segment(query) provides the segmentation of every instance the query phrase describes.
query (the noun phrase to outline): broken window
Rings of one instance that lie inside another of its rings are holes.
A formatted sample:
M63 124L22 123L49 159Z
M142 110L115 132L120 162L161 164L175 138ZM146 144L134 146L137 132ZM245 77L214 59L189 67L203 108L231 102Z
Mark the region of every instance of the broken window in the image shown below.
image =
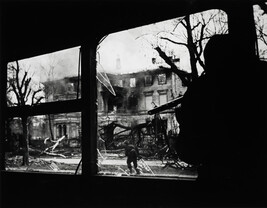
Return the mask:
M151 86L153 84L152 79L152 75L146 75L145 78L145 86Z
M79 59L80 53L78 47L74 48L36 57L16 61L8 63L7 92L7 102L8 106L30 105L42 103L66 100L72 100L81 98L80 69L80 64Z
M81 159L81 113L79 107L81 96L81 92L80 51L79 47L69 49L8 63L7 68L7 103L8 109L6 123L6 143L5 150L6 170L13 171L42 172L72 174L82 173L80 168L78 172L76 169Z
M153 99L152 94L153 96L153 92L145 92L145 109L148 110L154 109L153 108L153 104L152 106Z
M130 87L136 87L136 78L130 78Z
M119 80L119 85L117 86L122 87L123 87L123 80Z
M228 33L227 16L222 10L211 10L198 13L123 31L107 35L102 40L97 51L97 93L98 107L97 116L98 126L97 133L98 175L109 175L124 176L131 175L148 177L149 176L166 177L197 178L197 169L190 164L180 160L179 155L173 145L179 134L179 125L173 107L166 108L166 102L174 102L186 92L188 84L192 81L192 77L198 77L205 69L205 64L203 56L203 50L210 37L216 34L223 34ZM114 111L113 105L118 107L120 103L120 110ZM188 34L192 37L193 43L188 40ZM140 160L135 163L135 153ZM153 85L153 76L158 83ZM194 54L187 49L193 48Z
M159 105L163 105L167 103L167 90L160 90L158 91L159 97Z
M163 85L167 83L166 76L166 74L159 74L158 77L158 85Z
M133 92L132 92L129 97L128 100L128 109L132 110L136 110L137 109L138 101L138 95Z
M48 115L30 116L24 122L24 119L17 117L11 118L6 121L7 130L6 137L6 170L19 171L42 172L74 174L77 166L81 158L81 115L78 111L77 113L52 114ZM24 139L27 134L27 140ZM28 164L23 164L28 162Z

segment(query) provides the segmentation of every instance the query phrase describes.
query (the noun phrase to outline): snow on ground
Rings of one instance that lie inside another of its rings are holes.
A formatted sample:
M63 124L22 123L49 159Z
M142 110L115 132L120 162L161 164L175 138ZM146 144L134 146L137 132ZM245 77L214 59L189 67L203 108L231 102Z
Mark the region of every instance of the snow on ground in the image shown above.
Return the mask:
M76 170L81 159L77 157L75 158L46 157L36 158L30 157L30 164L28 167L20 165L22 161L20 157L16 156L16 157L7 159L6 170L11 171L41 172L57 173L68 174L75 174ZM197 171L192 168L185 168L179 167L170 161L150 160L144 160L142 159L138 161L138 167L141 171L141 175L137 175L140 176L147 177L151 176L155 177L172 177L186 179L197 179ZM103 158L100 157L98 162L99 174L100 175L125 176L129 176L131 175L127 166L126 157L120 158L114 157L114 155L107 155ZM78 170L77 174L82 174L81 165ZM135 175L135 172L132 173Z

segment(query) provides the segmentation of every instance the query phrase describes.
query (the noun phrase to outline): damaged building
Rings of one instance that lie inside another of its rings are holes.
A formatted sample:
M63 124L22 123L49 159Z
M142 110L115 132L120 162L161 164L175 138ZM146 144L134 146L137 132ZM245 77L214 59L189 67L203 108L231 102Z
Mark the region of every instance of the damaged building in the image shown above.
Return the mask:
M73 145L77 145L77 140L79 140L81 135L81 112L71 112L73 113L55 114L51 115L47 115L46 121L47 131L52 131L52 135L50 134L51 138L53 134L54 139L58 139L65 135L68 139L68 144ZM45 89L45 96L46 102L52 102L68 100L72 100L80 98L80 91L81 93L78 77L65 77L65 78L53 81L48 81L44 83Z
M157 106L163 105L184 94L186 87L183 86L179 77L168 68L160 66L153 68L155 69L144 70L136 73L118 74L107 74L107 75L114 90L115 94L112 94L109 89L99 82L98 83L97 98L98 96L98 119L99 125L106 125L112 121L116 121L125 126L132 127L138 124L145 123L153 119L154 115L148 115L148 111ZM178 124L175 118L173 109L169 109L164 111L160 112L161 119L163 120L166 127L166 133L171 130L174 134L179 132Z
M155 66L154 69L145 70L134 73L116 74L108 73L107 76L111 86L115 93L111 93L107 86L99 81L97 83L98 113L98 125L103 126L107 125L113 121L115 121L127 127L132 127L136 125L146 123L152 120L155 115L149 115L148 111L152 109L156 106L162 105L184 94L186 89L179 77L168 68L160 66ZM77 145L77 142L81 136L81 112L72 112L70 113L45 115L31 118L31 139L36 140L44 139L48 137L58 139L65 135L69 139L65 141L71 145ZM53 102L78 99L81 97L80 80L75 76L71 77L67 77L57 80L47 81L43 83L44 86L45 102ZM160 112L161 118L164 122L166 133L171 132L175 134L179 132L179 127L174 114L174 109L168 109ZM19 133L22 134L22 129L20 128Z

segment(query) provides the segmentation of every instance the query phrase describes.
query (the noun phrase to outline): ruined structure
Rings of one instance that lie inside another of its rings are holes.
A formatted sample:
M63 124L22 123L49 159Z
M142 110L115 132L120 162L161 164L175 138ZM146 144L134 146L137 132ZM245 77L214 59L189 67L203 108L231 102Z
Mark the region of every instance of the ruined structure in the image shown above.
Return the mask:
M52 132L55 139L59 138L65 135L67 136L68 140L79 139L81 134L81 112L72 112L74 113L69 113L50 115L50 121L48 117L46 120L46 125L49 126L48 122L52 122L51 123ZM80 86L78 81L78 77L66 77L59 80L52 81L48 81L44 83L45 87L45 94L46 102L51 102L67 100L72 100L80 98Z
M158 106L162 105L184 94L186 89L177 75L171 72L169 68L161 67L157 67L154 69L126 74L107 74L111 84L116 94L115 96L109 92L107 88L102 85L98 82L97 90L98 96L98 121L100 125L104 124L111 121L116 121L126 126L133 126L139 124L145 123L152 120L153 116L148 115L147 111L153 109L153 103ZM173 132L178 131L178 124L175 118L173 109L167 109L159 114L164 121L168 132L172 130Z

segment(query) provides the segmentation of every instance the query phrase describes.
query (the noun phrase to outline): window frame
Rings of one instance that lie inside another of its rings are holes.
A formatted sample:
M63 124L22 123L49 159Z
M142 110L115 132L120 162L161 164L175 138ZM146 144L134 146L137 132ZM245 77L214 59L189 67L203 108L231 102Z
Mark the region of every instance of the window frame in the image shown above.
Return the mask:
M152 110L147 108L150 106L147 106L147 99L146 101L147 97L151 97L151 102L153 102L153 97L154 91L152 90L150 91L144 91L143 94L144 92L145 102L145 110Z
M129 87L131 88L135 88L136 86L136 78L135 77L131 77L129 80Z
M163 72L157 75L158 81L158 85L163 85L167 84L167 76L165 71L165 73ZM161 78L159 77L164 76Z
M153 84L153 76L151 75L146 75L144 78L144 83L145 87L152 86Z
M2 174L4 194L0 197L2 200L1 204L25 206L32 205L36 200L27 202L25 198L31 194L36 197L40 194L32 190L41 186L45 185L43 190L49 190L49 185L60 184L58 189L51 189L52 193L58 194L58 197L44 202L45 206L63 203L64 204L70 203L65 199L68 197L74 198L71 203L80 206L96 205L97 206L117 206L117 199L120 199L122 203L128 202L129 193L121 190L126 190L130 187L129 191L132 194L145 183L148 187L140 190L141 196L138 201L133 203L133 206L140 204L154 206L199 206L199 204L210 206L217 204L226 206L246 204L259 206L265 204L266 200L265 196L266 186L262 185L265 178L263 176L265 169L261 164L266 164L266 155L261 151L266 147L265 143L266 130L264 125L257 128L252 129L259 133L253 135L257 144L248 137L245 133L241 132L243 143L248 143L246 147L251 144L256 147L261 146L263 148L253 150L252 158L259 159L256 163L256 171L236 172L237 176L241 174L240 180L234 181L230 180L224 181L218 181L214 183L203 183L203 181L191 182L188 180L150 178L98 176L89 178L87 177L77 177L73 180L73 176L63 177L47 174L36 177L37 173L16 174L8 173ZM229 18L229 31L236 36L236 42L242 41L245 47L240 49L246 56L244 60L248 57L252 57L251 53L255 50L254 40L250 34L253 35L252 26L249 21L251 14L247 15L247 1L239 5L240 2L235 2L228 5L221 0L218 4L211 1L204 3L197 1L190 1L172 2L168 5L162 1L162 3L158 2L149 5L150 12L139 5L134 7L140 9L140 15L133 21L127 24L121 17L133 17L129 11L120 8L129 8L129 5L121 6L119 4L114 6L116 14L112 16L110 12L98 18L95 14L87 16L95 7L84 8L81 12L77 7L71 9L76 9L77 24L75 28L79 29L80 24L89 32L78 35L79 30L75 30L76 36L68 34L69 40L64 41L57 35L54 39L59 42L55 47L61 47L64 43L69 41L73 43L79 38L79 40L89 38L90 41L115 31L140 25L154 22L174 16L177 14L188 14L188 11L197 11L209 8L224 8ZM3 137L0 140L0 169L3 170L5 162L4 151L4 140L5 128L4 121L7 115L6 100L6 71L5 69L7 61L5 57L9 55L10 51L4 52L8 47L8 41L3 41L3 46L1 60L0 87L1 85L0 98L0 135ZM89 104L89 95L93 93L86 91L81 102L82 116L84 124L90 124L89 118L94 118L95 110L83 109L85 104ZM84 149L92 147L89 146L83 147L83 169L82 175L89 176L92 171L88 168L84 169L86 165L90 166L91 155L87 151L94 153L94 151ZM96 25L104 25L99 23L105 23L107 17L115 17L122 19L114 24L106 24L107 26L99 27ZM17 184L17 192L21 191L18 197L19 200L13 200L14 189L11 184ZM257 68L246 68L238 68L237 70L241 72L254 72ZM232 29L232 26L236 26L240 19L247 20L246 23L239 27ZM91 72L87 72L81 77L84 81L89 82L88 78ZM246 110L255 114L259 114L258 108L250 108ZM82 132L90 136L90 131L94 130L91 126L87 126L87 130ZM105 185L108 189L99 198L99 193ZM160 8L153 12L152 11L161 5L165 7L161 8L163 15L158 15ZM260 119L266 119L265 112L262 108ZM18 50L14 57L25 49L22 47L13 49ZM91 141L84 141L84 134L81 142L90 146ZM242 26L247 26L246 33L241 34ZM262 102L265 110L266 103L266 99L260 97ZM44 50L50 50L49 46L41 48L39 46L39 51ZM92 60L88 63L84 64L88 67L93 67ZM97 8L100 9L106 4L102 1ZM236 14L231 17L229 11L235 10ZM244 81L240 81L242 85L237 87L242 88L246 86ZM259 97L253 96L253 99L247 99L250 103ZM238 150L242 156L246 156L240 147ZM240 79L247 81L248 76L241 76ZM38 49L36 47L30 51L33 53ZM71 21L75 22L76 18L70 17ZM93 34L96 29L99 36ZM81 83L84 86L90 86L90 84ZM252 80L252 83L257 84L257 81ZM95 103L95 97L90 100ZM108 199L114 200L104 200L106 195ZM2 29L7 28L5 23ZM93 193L88 197L88 192ZM254 74L251 78L257 78ZM263 88L264 94L267 88ZM146 197L147 193L152 197ZM247 200L243 196L249 196ZM91 29L88 31L88 24ZM86 21L86 26L82 25ZM8 34L6 31L3 36ZM175 7L169 5L176 5L176 9ZM61 19L64 20L64 14ZM91 22L97 23L91 25ZM209 198L205 197L210 194ZM159 197L157 200L152 199ZM239 9L238 13L235 9ZM11 48L15 44L11 44ZM86 79L82 77L86 75Z
M97 134L94 131L96 125L94 121L97 117L93 115L93 112L96 112L96 102L90 102L92 97L96 98L96 92L94 82L96 85L96 62L95 58L96 50L97 43L93 43L89 44L81 44L81 51L84 51L81 54L81 95L78 99L72 100L65 100L49 102L45 103L41 103L35 106L7 106L6 98L7 80L7 64L11 61L7 60L3 61L1 65L3 69L5 69L3 73L1 73L1 80L5 80L3 89L5 89L1 91L1 107L5 110L1 110L1 115L3 119L1 124L3 128L1 128L1 135L5 135L5 123L8 118L12 118L26 116L34 116L52 114L68 113L79 112L81 113L81 128L83 133L81 138L82 164L82 175L92 175L97 172L96 165L96 157L94 157L96 150L96 143L93 138L89 142L89 139L83 139L87 137L91 138ZM5 141L1 139L1 156L0 171L7 171L5 165L5 150L4 145ZM88 125L90 126L90 130L88 132ZM17 172L16 170L11 172ZM52 172L51 175L55 175ZM90 90L83 90L88 89ZM94 149L95 144L95 151Z
M167 103L168 101L168 89L163 89L165 90L157 90L157 91L159 95L159 105L162 105ZM166 103L161 103L160 100L160 96L162 96L162 95L166 96Z
M97 138L97 134L96 130L97 124L97 106L96 99L97 101L96 76L96 56L98 41L91 37L92 40L82 44L81 45L81 72L81 91L82 97L76 100L52 102L50 103L43 103L37 106L31 107L27 106L19 107L7 107L6 98L6 82L1 82L2 88L0 97L1 101L1 105L0 116L3 118L4 122L1 122L2 127L0 131L1 135L5 135L5 121L9 117L17 117L26 114L30 116L39 115L75 112L81 112L82 130L82 175L93 176L97 174L97 143L96 139L84 139L87 138ZM0 171L5 171L5 164L4 141L2 138L1 143ZM2 70L1 75L1 81L6 80L7 74L7 70ZM8 61L4 59L1 63L2 69L6 69ZM229 23L229 31L232 27L230 18ZM226 12L228 16L231 15ZM166 78L167 83L167 75Z

